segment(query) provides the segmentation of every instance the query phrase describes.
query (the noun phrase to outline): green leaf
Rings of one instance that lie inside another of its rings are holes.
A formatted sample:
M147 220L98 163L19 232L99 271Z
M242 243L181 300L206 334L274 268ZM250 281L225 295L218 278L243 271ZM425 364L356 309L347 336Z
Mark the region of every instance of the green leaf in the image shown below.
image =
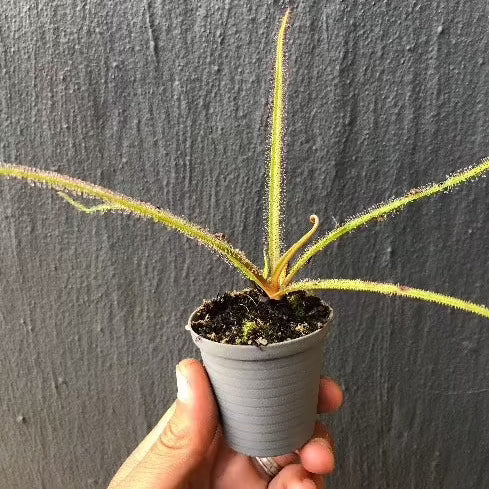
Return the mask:
M308 262L314 255L321 251L340 238L364 226L372 220L381 218L405 207L405 206L423 198L447 191L458 185L462 184L481 176L489 170L489 158L485 158L480 165L460 171L441 183L421 188L413 189L404 196L394 200L386 204L379 204L372 209L357 217L348 221L321 239L307 250L304 253L290 271L285 280L284 284L289 284L295 276Z
M394 295L436 303L442 305L456 308L482 316L489 319L489 308L482 305L478 305L468 301L429 291L395 284L374 282L357 279L327 279L325 280L319 280L303 281L295 283L285 288L282 292L285 294L293 291L302 290L335 290L350 291L373 292L388 295Z
M268 234L269 260L270 269L272 273L278 263L281 253L281 216L282 196L283 174L283 146L285 126L285 64L286 34L290 12L288 9L283 18L279 32L277 45L275 69L275 78L273 110L272 137L269 171L269 211Z
M127 212L142 218L147 218L176 230L216 251L239 270L243 275L263 288L267 283L256 266L239 250L233 247L227 242L197 225L190 222L183 218L176 216L165 210L160 209L148 203L142 202L93 184L67 176L52 172L16 165L0 163L0 177L11 177L25 180L55 189L63 198L83 212L101 212L112 211ZM66 192L85 197L99 199L105 203L91 208L84 206L62 192Z

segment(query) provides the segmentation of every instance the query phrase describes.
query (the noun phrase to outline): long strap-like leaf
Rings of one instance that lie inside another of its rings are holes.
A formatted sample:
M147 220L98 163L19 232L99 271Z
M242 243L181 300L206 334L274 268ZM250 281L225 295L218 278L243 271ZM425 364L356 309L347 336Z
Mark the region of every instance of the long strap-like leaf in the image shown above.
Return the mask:
M275 70L275 79L273 109L272 138L269 171L269 213L268 232L269 266L273 272L280 258L281 250L281 217L283 174L283 145L285 125L285 50L286 32L290 13L288 9L283 18L278 37Z
M464 310L484 317L489 318L489 308L482 305L478 305L468 301L438 293L396 284L374 282L355 279L326 279L324 280L317 280L305 281L294 283L285 288L282 292L287 293L299 290L335 290L350 291L373 292L388 295L396 295L435 303Z
M386 204L380 204L356 218L350 220L337 228L306 250L297 262L291 269L285 280L284 284L289 284L295 276L313 256L343 236L359 228L364 226L372 220L381 218L386 215L394 212L420 199L446 191L458 185L481 176L489 171L489 158L485 158L480 165L469 168L454 175L441 183L417 189L413 189L404 196L394 200Z
M48 186L59 191L65 191L77 195L99 199L108 204L105 208L101 205L100 210L127 211L137 216L151 219L168 227L176 230L196 240L221 254L245 276L261 286L266 283L257 267L239 250L231 246L230 244L197 225L190 222L183 218L174 215L167 211L158 208L148 203L142 202L112 191L97 185L53 172L35 169L24 166L0 163L0 177L13 177Z

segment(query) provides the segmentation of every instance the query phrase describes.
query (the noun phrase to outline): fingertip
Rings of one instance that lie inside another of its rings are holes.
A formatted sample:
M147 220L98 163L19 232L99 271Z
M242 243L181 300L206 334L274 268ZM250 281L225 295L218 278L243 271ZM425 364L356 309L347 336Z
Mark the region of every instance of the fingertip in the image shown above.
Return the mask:
M214 436L218 423L218 410L209 379L203 366L199 361L189 358L183 360L178 363L176 368L177 374L177 386L178 390L177 394L178 402L181 401L189 411L189 416L194 420L194 436L196 445L203 446L207 446Z
M197 370L201 370L204 371L204 369L202 365L198 360L191 358L187 358L182 360L177 364L177 369L181 369L180 370L184 375L189 374Z
M202 402L202 397L208 398L210 389L209 382L205 370L200 362L190 357L179 362L176 367L177 389L177 399L192 407L196 400L200 403Z
M311 439L303 448L300 453L301 462L306 470L314 474L328 474L333 472L335 468L335 458L333 449L329 441L324 438L318 438L320 437Z
M342 387L337 383L331 379L327 378L321 378L318 401L318 412L323 413L336 411L341 408L344 403L345 396Z
M176 367L177 375L177 379L179 373L184 377L189 384L190 388L195 392L198 392L201 398L203 394L206 397L212 396L210 382L204 367L199 361L191 358L187 358L179 362Z

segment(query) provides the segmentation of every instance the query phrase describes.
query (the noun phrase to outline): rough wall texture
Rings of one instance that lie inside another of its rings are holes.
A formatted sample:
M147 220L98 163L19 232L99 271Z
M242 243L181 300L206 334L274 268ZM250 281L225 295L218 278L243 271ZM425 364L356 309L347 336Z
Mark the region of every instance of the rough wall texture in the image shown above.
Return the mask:
M274 37L283 7L279 2L223 1L195 2L133 1L6 0L0 12L0 158L78 176L168 208L227 235L256 261L261 261L262 208ZM88 216L78 213L51 192L34 190L20 183L0 182L0 448L1 488L104 488L115 469L165 410L175 395L174 366L180 358L196 354L183 327L189 314L203 299L246 283L208 250L153 224L118 215ZM487 3L455 0L374 2L332 0L327 2L296 2L289 36L286 233L287 244L305 231L311 211L323 217L323 231L367 207L477 161L489 153L489 14ZM461 489L489 487L489 327L487 321L467 314L412 301L354 294L323 294L335 308L336 323L330 334L323 370L343 383L348 401L341 412L327 419L338 440L338 466L329 488L429 488ZM415 206L350 236L316 260L309 274L401 282L488 303L489 183L484 179Z

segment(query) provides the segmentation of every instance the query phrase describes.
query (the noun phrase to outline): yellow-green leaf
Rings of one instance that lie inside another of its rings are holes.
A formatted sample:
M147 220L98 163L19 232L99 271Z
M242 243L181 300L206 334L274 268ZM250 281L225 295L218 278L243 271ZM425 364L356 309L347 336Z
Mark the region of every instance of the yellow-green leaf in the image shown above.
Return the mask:
M364 226L371 221L385 216L403 208L407 205L412 203L420 199L434 195L451 189L456 186L477 178L489 171L489 158L485 158L479 165L460 171L446 179L444 182L424 187L410 190L405 196L396 199L386 204L381 204L340 226L322 238L308 249L304 253L290 271L285 280L285 284L289 284L295 276L308 262L314 255L321 251L340 238Z
M221 254L245 276L256 283L261 287L266 286L266 282L261 273L253 263L239 250L233 247L225 240L190 222L183 218L176 216L165 210L160 209L148 203L142 202L94 184L53 172L36 169L18 165L0 163L0 177L11 177L25 180L55 189L66 200L72 205L85 212L95 212L116 211L128 212L137 216L151 219L170 228L174 229L196 240ZM101 200L105 204L89 208L77 202L63 193L68 192L72 194Z
M283 147L285 124L285 50L286 34L290 13L288 9L282 21L278 37L275 68L275 79L273 109L272 138L269 171L269 211L268 234L269 261L270 269L273 272L280 258L281 252L281 217L283 174Z
M357 279L327 279L323 280L313 280L297 282L287 287L281 292L285 294L293 291L302 290L336 290L349 291L372 292L388 295L394 295L431 302L450 307L456 308L479 315L484 317L489 318L489 308L465 300L426 290L388 283L383 283L368 281Z

